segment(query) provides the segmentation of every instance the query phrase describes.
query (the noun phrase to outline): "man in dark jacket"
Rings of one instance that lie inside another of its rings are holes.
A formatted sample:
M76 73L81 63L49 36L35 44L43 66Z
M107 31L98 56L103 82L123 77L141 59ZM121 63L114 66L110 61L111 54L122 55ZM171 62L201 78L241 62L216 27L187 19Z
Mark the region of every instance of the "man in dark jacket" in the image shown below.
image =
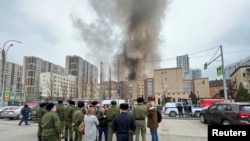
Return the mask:
M98 127L99 135L99 140L97 141L102 141L102 133L104 133L105 141L108 141L108 122L106 114L106 112L105 108L101 108L100 111L99 115L97 115L97 117L99 121L99 129Z
M46 103L46 108L48 111L42 118L42 140L45 141L60 141L62 137L63 136L61 131L60 120L57 113L56 112L56 106L52 103L48 103L47 105Z
M23 108L22 108L20 113L22 117L22 118L19 123L19 126L21 126L22 122L25 122L25 125L30 125L28 123L29 117L29 113L30 115L31 110L26 103Z
M127 109L128 111L129 105L127 103L124 103L120 104L120 114L117 115L114 119L112 123L112 128L116 133L117 141L133 141L130 139L133 139L133 135L136 129L136 126L134 117L132 115L128 114Z

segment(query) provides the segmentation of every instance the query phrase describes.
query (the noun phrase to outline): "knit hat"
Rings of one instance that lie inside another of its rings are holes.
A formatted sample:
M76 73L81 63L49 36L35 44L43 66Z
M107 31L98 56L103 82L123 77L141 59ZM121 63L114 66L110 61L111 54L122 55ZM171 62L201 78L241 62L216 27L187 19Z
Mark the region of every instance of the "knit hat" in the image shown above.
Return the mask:
M126 103L121 103L120 105L120 109L125 110L127 110L129 107L130 106Z
M41 107L43 107L47 104L45 103L40 103L39 106Z
M84 107L84 102L80 101L78 101L78 107L80 108Z
M96 100L95 102L94 100L91 104L93 105L91 106L96 106L97 104Z
M137 98L137 102L140 103L144 102L143 101L143 99L144 98L141 97Z
M48 103L46 106L46 108L49 112L54 106L54 104L53 103Z

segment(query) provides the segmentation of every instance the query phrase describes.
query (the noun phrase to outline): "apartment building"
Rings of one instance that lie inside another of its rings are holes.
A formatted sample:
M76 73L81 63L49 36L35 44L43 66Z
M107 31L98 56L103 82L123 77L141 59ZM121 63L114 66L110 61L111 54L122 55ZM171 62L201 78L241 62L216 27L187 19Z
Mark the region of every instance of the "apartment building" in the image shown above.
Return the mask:
M154 101L155 100L154 97L155 99L154 94L154 90L153 92L154 88L154 79L152 78L148 78L144 80L144 94L145 100L150 101Z
M202 73L201 69L190 69L190 73L191 71L190 76L191 79L202 78Z
M87 92L87 87L93 87L97 82L98 84L98 68L92 64L78 56L74 55L75 56L66 56L66 60L65 73L68 75L72 75L76 76L76 86L77 84L76 91L76 97L80 98L84 98L81 96L86 96Z
M42 99L59 100L75 99L76 97L76 76L70 75L63 75L50 72L43 72L45 73L40 73L39 85L39 89L41 93L39 95L41 100Z
M239 87L240 83L242 83L244 88L248 90L249 94L250 92L250 65L246 65L248 66L241 66L236 69L230 76L232 84L233 89L236 90L233 92L236 92Z
M250 56L246 58L231 64L226 65L225 68L225 74L227 79L230 79L230 74L231 76L233 72L234 73L240 66L249 66L250 64Z
M163 97L170 97L172 101L178 101L178 98L188 98L189 94L188 93L183 91L183 78L182 67L178 67L174 68L154 69L154 91L155 103L161 104L159 103L159 101L162 101Z
M6 62L5 65L5 77L4 81L2 81L4 79L1 77L0 89L1 91L0 93L2 93L2 89L6 97L4 97L6 101L11 100L21 100L22 98L21 91L22 93L22 79L23 67L20 65L14 63L8 62ZM0 61L0 73L2 77L3 75L3 70L2 61ZM4 82L4 91L3 88L3 83ZM0 99L2 99L2 95L1 97Z
M177 56L176 61L177 59L177 67L181 67L182 69L182 73L183 79L187 80L190 79L190 67L189 58L188 54L180 56Z
M58 65L56 65L50 62L34 56L24 56L23 65L23 78L22 82L23 86L23 91L27 96L32 95L37 95L40 93L39 86L40 73L46 72L50 72L62 75L64 74L64 68Z
M199 78L191 80L193 81L192 87L192 89L193 87L192 92L197 95L198 98L208 98L212 97L210 95L209 83L209 79L207 78Z

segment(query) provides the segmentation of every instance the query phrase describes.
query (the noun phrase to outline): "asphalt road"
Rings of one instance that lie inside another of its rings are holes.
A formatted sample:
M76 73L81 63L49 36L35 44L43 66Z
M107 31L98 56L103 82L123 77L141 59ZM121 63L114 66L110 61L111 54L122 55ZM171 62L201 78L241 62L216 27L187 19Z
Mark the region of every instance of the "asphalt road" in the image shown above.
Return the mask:
M201 124L199 120L190 118L191 119L184 119L186 118L181 119L177 118L167 118L165 117L160 124L159 128L158 129L159 141L207 141L207 124ZM33 141L37 140L36 131L37 133L37 123L30 121L30 125L26 125L18 126L18 124L19 120L0 119L0 141L15 141L19 140L24 141ZM147 130L147 141L151 141L151 136L148 128ZM114 141L115 141L115 137L114 136Z

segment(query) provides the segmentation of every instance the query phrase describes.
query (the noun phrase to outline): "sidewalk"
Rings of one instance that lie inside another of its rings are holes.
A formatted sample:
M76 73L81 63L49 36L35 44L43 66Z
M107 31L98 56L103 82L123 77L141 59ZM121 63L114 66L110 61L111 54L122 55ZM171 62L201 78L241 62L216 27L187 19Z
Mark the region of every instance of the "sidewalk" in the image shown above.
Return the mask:
M162 119L162 122L160 123L157 132L158 130L158 137L159 141L207 141L207 126L199 123L199 120L178 119ZM151 135L148 127L147 129L147 133L146 135L147 141L151 141ZM113 139L113 141L116 141L115 136L114 134ZM140 140L141 141L141 137Z

